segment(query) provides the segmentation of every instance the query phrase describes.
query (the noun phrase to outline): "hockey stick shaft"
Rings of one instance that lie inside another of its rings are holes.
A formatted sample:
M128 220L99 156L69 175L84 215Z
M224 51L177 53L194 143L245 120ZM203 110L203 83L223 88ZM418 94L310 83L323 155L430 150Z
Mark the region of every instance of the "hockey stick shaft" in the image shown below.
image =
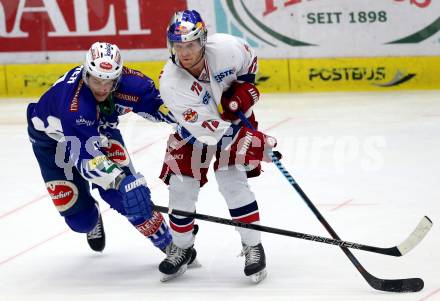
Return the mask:
M397 292L413 292L420 291L424 286L423 280L419 278L401 279L390 280L377 278L369 273L365 269L350 250L346 247L340 246L342 250L371 287L378 290ZM290 174L284 167L278 158L277 158L270 149L269 154L273 162L289 183L298 193L306 204L333 238L337 240L341 240L337 234L314 205L308 197ZM240 110L237 114L245 126L249 128L254 129L252 125Z
M163 213L193 218L210 222L254 230L285 236L316 242L356 249L375 253L393 256L402 256L402 255L397 247L383 248L371 246L335 239L309 234L260 225L244 223L239 221L213 216L202 214L189 212L170 208L156 205L153 205L153 210Z

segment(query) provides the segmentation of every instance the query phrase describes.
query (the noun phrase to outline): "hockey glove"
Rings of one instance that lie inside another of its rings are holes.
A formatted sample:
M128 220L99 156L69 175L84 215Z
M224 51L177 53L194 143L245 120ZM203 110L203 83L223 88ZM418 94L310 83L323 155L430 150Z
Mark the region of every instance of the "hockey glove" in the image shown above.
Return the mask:
M147 186L146 181L143 175L138 173L134 175L128 175L123 179L121 181L118 189L122 196L122 201L125 211L127 217L140 216L149 219L152 217L152 210L151 206L152 204L150 191Z
M272 148L276 146L277 142L275 138L271 136L266 135L261 132L244 127L242 127L236 135L232 144L231 145L231 152L235 153L236 157L242 164L251 165L258 165L260 161L272 162L271 158L267 155L267 151Z
M233 82L230 88L222 94L221 102L223 110L221 116L223 120L227 120L234 121L238 119L236 112L239 111L246 112L258 101L260 94L256 86L247 82L240 83L238 82Z

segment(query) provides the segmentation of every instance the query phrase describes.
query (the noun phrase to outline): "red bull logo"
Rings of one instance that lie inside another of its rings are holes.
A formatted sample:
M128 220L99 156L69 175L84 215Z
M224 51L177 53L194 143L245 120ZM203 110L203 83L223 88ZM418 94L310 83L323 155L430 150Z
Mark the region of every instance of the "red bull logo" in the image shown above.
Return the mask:
M197 121L198 117L198 113L195 111L191 109L188 109L182 114L185 121L193 123Z
M186 26L182 25L177 25L175 29L174 34L181 34L185 35L189 33L190 32L188 28Z

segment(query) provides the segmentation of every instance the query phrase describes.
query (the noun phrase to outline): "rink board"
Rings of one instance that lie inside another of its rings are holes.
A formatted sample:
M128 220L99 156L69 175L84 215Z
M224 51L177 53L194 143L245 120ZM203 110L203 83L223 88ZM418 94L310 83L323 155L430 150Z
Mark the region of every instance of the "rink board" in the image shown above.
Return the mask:
M436 75L440 67L440 57L391 57L357 58L305 59L261 59L257 79L257 83L262 93L293 92L363 91L416 90L423 89L427 90L440 89L440 78ZM77 64L71 63L67 64L34 64L6 65L0 66L0 96L7 97L38 97L45 91L62 75ZM128 67L142 71L157 83L160 72L164 65L165 61L150 61L126 63Z

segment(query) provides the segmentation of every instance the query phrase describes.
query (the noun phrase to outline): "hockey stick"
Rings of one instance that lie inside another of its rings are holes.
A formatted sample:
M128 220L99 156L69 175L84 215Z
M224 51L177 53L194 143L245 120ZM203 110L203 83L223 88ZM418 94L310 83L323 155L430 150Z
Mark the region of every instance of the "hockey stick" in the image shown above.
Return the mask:
M397 246L386 248L375 247L356 243L309 234L260 225L244 223L239 221L227 219L219 217L196 213L189 212L155 205L151 207L156 211L167 214L189 217L210 222L233 226L249 229L296 238L322 243L356 249L370 252L392 256L401 256L409 252L426 234L429 230L432 224L427 217L422 218L416 228L405 241Z
M380 279L370 274L361 264L353 254L347 247L341 246L342 250L372 288L379 290L393 292L416 292L424 288L424 281L420 278L394 279ZM314 205L308 197L290 174L284 167L278 158L274 155L272 151L269 151L269 155L273 162L289 183L297 192L325 228L334 239L341 240L337 234ZM241 111L238 111L237 113L242 122L249 128L253 129L253 127Z

